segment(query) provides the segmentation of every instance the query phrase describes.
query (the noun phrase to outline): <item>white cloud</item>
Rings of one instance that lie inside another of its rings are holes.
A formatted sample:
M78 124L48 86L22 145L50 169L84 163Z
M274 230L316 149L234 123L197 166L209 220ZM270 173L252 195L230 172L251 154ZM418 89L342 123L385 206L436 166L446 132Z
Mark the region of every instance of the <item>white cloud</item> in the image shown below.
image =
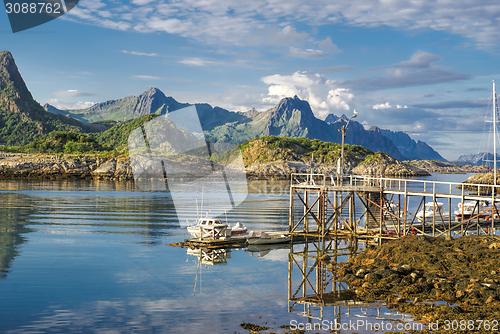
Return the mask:
M328 92L327 101L328 101L330 106L334 107L334 109L337 109L347 111L351 108L350 107L348 103L353 100L354 96L352 93L350 93L348 89L344 88L337 88L339 89L331 90Z
M133 78L141 79L146 80L163 80L164 78L156 76L144 75L134 75Z
M403 106L398 104L397 107L397 109L403 109L401 108L406 109L408 108L407 105L405 105Z
M320 48L328 52L333 54L342 52L342 50L338 48L338 46L332 42L331 38L329 36L322 40L318 43L318 44Z
M158 54L154 53L147 53L132 51L122 50L120 51L126 54L128 54L142 56L156 57L159 56Z
M77 90L68 90L66 91L59 91L52 94L51 93L51 97L55 98L66 97L78 97L93 96L97 94L85 92Z
M372 71L373 75L370 77L357 78L344 81L344 85L354 89L367 91L372 90L380 90L394 88L399 88L413 86L436 84L446 82L469 79L471 76L463 73L451 71L443 67L432 63L441 59L441 56L419 51L408 60L389 66L382 66L377 68Z
M372 109L376 110L381 109L388 109L392 108L390 104L389 103L389 102L384 103L386 104L380 104L374 105L373 104Z
M419 50L418 49L417 53L413 54L410 60L400 62L394 67L405 68L403 67L414 68L428 68L432 62L436 62L440 60L441 58L440 56Z
M75 102L69 101L61 101L55 98L52 98L45 102L59 109L64 110L70 110L83 109L88 108L96 104L96 102L86 101L79 101Z
M203 59L194 57L190 58L185 58L178 61L178 63L191 66L200 66L204 67L208 66L212 66L216 64L217 64L217 62Z
M301 45L309 36L309 34L305 32L297 32L296 28L288 25L281 29L276 30L272 28L265 38L270 41L274 44L287 45Z
M67 15L79 21L115 29L132 30L143 32L164 32L182 35L202 42L247 45L279 43L281 38L288 45L298 46L311 36L304 32L297 32L293 25L313 22L317 25L338 24L369 28L386 26L409 31L420 29L442 31L467 38L473 41L481 48L497 48L500 43L499 27L500 3L494 0L475 2L467 0L450 0L430 2L421 0L406 2L367 0L362 3L346 0L329 1L322 0L306 3L302 1L283 1L255 0L250 3L233 0L217 1L212 0L172 2L145 0L131 0L132 7L118 2L105 3L99 0L83 0ZM333 47L328 40L323 40L320 48L326 51L327 46ZM279 29L273 28L280 25L285 27ZM122 22L123 17L128 22Z
M289 55L291 56L303 58L322 58L328 55L329 54L322 50L312 49L299 49L294 47L290 47L290 50Z
M350 103L355 98L348 88L337 87L335 81L326 79L323 75L304 72L296 72L291 75L283 75L277 74L264 77L261 80L268 85L268 95L263 98L263 102L274 104L278 103L281 98L288 97L292 97L296 95L300 98L309 102L316 117L323 119L330 113L350 111Z
M131 3L138 5L145 5L150 3L154 1L155 0L131 0Z

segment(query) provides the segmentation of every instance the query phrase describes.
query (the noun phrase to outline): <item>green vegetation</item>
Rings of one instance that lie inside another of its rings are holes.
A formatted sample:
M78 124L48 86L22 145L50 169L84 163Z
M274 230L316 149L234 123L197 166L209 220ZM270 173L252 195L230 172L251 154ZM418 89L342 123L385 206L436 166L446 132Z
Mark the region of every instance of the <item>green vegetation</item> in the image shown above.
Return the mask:
M111 148L100 146L92 135L74 132L54 131L48 135L37 139L30 143L19 147L9 147L8 150L16 152L33 153L85 153L101 151L112 150Z
M24 153L88 153L107 152L111 154L119 154L124 153L127 148L128 138L131 132L145 123L159 115L146 115L136 119L118 124L103 132L89 134L70 131L54 131L47 135L38 138L27 144L19 146L6 146L4 149L11 152ZM111 123L104 122L106 125Z
M366 156L366 158L359 164L362 165L367 164L371 164L375 162L376 160L380 160L384 161L394 159L387 154L388 153L381 152L377 152Z
M128 143L128 138L131 132L144 124L149 121L159 116L158 114L148 114L135 119L120 123L114 126L103 132L95 134L95 138L100 145L113 148L118 151L123 151L127 149Z
M341 145L337 143L325 142L316 139L312 140L307 138L297 137L292 138L286 137L266 136L247 141L231 150L221 153L216 153L212 155L212 159L217 162L226 164L233 160L241 149L245 166L256 162L263 163L281 160L287 161L310 160L313 153L315 160L325 163L334 164L340 156ZM371 151L358 145L345 145L344 152L346 159L353 160L357 163L362 160L368 155L372 153Z

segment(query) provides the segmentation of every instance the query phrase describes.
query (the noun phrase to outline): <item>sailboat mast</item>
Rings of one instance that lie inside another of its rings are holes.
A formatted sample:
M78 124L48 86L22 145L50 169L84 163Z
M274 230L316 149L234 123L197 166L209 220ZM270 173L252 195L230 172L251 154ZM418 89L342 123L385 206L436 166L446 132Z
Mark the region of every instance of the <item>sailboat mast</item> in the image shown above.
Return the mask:
M496 187L497 183L497 163L496 144L496 129L497 125L496 114L497 104L496 97L495 80L491 80L493 81L493 133L494 153L494 184Z

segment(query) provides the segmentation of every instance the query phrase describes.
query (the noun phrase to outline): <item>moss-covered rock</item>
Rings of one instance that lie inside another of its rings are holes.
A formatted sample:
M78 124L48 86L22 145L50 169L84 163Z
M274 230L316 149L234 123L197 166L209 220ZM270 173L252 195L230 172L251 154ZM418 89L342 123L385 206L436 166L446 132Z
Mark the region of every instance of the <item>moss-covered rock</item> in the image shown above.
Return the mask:
M352 170L353 173L361 175L373 175L406 177L410 176L426 176L431 175L426 171L395 159L383 152L377 152L377 153L367 156L365 160Z

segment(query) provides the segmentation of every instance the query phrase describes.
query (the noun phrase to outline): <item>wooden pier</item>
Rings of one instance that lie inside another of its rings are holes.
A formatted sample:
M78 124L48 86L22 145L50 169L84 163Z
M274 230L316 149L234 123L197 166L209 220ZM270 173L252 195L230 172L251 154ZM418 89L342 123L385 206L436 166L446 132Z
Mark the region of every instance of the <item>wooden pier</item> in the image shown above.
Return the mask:
M327 239L335 237L352 237L360 239L392 239L411 234L420 234L428 236L444 236L450 238L472 230L479 234L493 234L500 219L500 197L494 195L500 193L499 186L466 184L460 183L361 176L349 176L340 181L336 178L322 174L292 174L290 187L289 216L289 232L293 237L308 236ZM466 218L457 220L453 212L456 208L461 207L463 216L465 203L475 202L474 213ZM425 203L435 203L430 205L432 212L424 212L430 206ZM410 207L409 202L418 204ZM482 203L491 203L483 207Z

